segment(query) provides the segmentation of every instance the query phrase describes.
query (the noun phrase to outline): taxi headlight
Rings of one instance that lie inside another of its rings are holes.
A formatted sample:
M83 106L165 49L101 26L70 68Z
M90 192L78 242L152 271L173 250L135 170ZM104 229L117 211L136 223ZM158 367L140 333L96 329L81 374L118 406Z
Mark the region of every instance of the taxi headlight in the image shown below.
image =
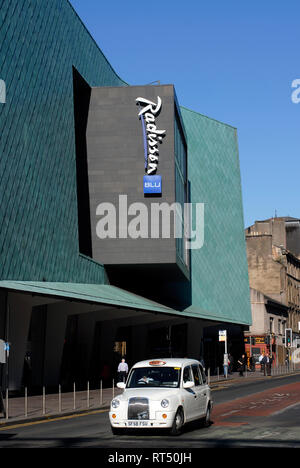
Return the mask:
M120 404L120 401L117 399L113 399L115 400L112 400L111 404L112 408L118 408Z
M169 405L169 401L167 399L163 399L161 402L161 406L164 408L167 408Z

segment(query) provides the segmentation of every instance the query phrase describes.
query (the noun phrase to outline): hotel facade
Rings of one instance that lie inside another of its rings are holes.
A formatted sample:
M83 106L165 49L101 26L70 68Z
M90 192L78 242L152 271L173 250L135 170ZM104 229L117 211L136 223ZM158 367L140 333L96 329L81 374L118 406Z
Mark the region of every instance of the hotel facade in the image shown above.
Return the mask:
M0 339L9 344L7 372L2 369L2 386L8 385L10 390L19 390L25 385L36 387L106 379L109 386L121 356L125 354L129 365L142 358L176 356L203 357L211 369L222 364L223 343L218 343L218 329L227 329L232 354L239 354L243 341L243 332L251 323L251 313L242 203L237 135L236 128L179 105L174 84L131 86L118 76L67 0L37 1L2 0L0 14L0 77L5 86L5 95L0 104Z

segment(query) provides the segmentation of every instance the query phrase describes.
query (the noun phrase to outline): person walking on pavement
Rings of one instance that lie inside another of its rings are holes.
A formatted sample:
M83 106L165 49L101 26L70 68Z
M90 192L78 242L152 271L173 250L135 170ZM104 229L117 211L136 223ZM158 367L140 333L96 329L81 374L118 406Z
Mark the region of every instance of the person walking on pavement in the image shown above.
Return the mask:
M268 351L266 355L264 358L264 362L266 371L264 374L265 376L267 371L267 376L271 376L272 359L273 360Z
M250 356L249 361L249 369L251 372L255 372L255 360L253 356Z
M239 375L241 376L245 375L242 373L245 371L246 359L245 354L242 354L241 358L239 358L238 362L239 368L238 366Z
M264 360L265 354L263 350L261 354L259 357L259 363L261 367L261 372L264 372L265 374L265 365Z
M117 373L118 371L118 381L121 382L125 382L127 377L128 371L128 366L126 362L125 363L125 358L122 358L121 362L119 363Z
M228 368L228 373L231 374L232 374L233 370L233 358L231 354L228 354L228 363L229 361Z
M224 378L226 378L228 377L228 370L229 364L228 355L226 354L224 354L223 370Z

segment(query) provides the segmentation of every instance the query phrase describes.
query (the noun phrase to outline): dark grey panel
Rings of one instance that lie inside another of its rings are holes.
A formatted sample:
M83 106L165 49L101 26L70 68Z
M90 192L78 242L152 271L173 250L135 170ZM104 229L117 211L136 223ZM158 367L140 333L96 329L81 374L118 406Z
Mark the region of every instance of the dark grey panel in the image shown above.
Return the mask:
M144 86L116 88L92 88L87 129L87 144L88 166L90 200L93 259L106 264L125 264L176 263L176 253L175 240L172 235L170 239L155 239L151 238L139 239L108 239L99 239L96 234L96 225L100 218L96 213L97 206L101 203L106 202L112 203L118 210L120 194L127 195L127 203L143 202L150 209L152 203L175 203L174 128L174 89L172 85ZM162 197L146 198L143 193L144 157L143 137L141 122L138 116L139 109L135 99L140 96L157 102L157 96L161 96L162 102L161 112L156 118L157 128L166 130L166 134L159 146L159 163L157 173L162 176Z

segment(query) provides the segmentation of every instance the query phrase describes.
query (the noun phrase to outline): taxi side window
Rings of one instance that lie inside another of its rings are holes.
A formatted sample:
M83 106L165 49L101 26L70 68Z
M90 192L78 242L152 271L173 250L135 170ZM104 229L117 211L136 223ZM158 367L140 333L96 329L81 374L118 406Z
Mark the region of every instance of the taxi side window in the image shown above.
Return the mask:
M200 372L202 376L203 385L204 384L206 383L206 376L204 370L202 366L199 366Z
M191 375L191 370L190 366L188 366L184 368L183 375L183 381L184 383L188 381L192 381L193 379Z
M198 386L202 384L202 379L201 375L199 371L199 366L197 364L193 364L192 366L192 370L195 384L195 386Z

